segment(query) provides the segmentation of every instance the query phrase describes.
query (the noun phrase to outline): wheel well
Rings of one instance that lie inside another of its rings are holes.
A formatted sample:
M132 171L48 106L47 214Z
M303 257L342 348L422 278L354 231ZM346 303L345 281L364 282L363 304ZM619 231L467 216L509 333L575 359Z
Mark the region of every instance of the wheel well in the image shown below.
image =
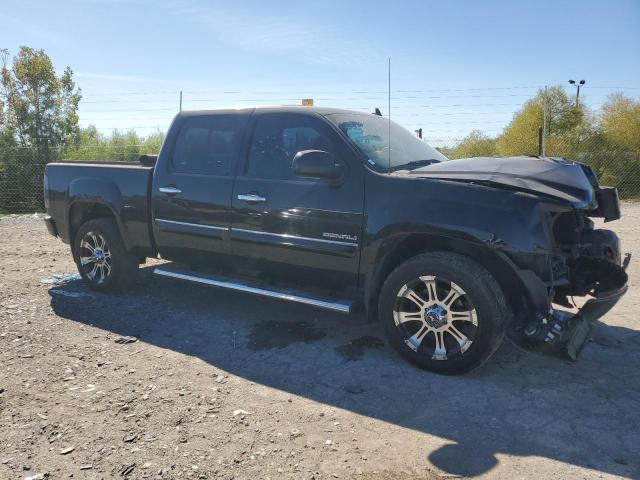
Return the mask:
M104 204L87 202L79 202L72 205L69 212L69 241L73 250L75 236L80 226L89 220L104 218L111 218L115 219L115 216L110 208Z
M456 253L467 256L485 268L494 278L502 290L512 311L515 316L527 308L526 293L525 288L512 265L498 253L485 246L479 245L463 240L452 238L445 238L433 235L423 234L409 234L400 239L396 238L389 240L381 246L374 272L367 279L366 297L367 309L374 317L377 310L377 299L385 279L397 266L415 256L423 253L435 251L444 251Z

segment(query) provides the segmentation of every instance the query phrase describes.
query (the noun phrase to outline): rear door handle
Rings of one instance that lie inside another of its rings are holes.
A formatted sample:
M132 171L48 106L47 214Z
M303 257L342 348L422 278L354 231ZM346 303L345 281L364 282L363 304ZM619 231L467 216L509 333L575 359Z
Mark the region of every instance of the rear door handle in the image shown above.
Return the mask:
M166 186L164 187L159 187L159 189L158 189L161 193L170 194L178 194L183 192L179 189L175 187L171 186Z
M236 199L252 203L266 202L266 198L260 195L256 194L239 194Z

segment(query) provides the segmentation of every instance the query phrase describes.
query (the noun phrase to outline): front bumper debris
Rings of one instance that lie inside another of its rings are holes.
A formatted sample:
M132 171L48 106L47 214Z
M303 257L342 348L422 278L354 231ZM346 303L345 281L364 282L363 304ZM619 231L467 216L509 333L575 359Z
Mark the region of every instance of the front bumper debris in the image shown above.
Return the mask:
M627 278L625 271L630 262L630 254L627 254L618 271L620 275L614 276L619 283L608 283L610 289L600 292L596 291L593 298L589 299L585 304L574 313L562 310L550 309L547 317L543 319L541 323L531 323L525 328L524 335L531 344L547 344L561 351L574 362L589 339L593 323L611 310L628 289Z
M544 341L563 351L571 360L576 361L580 352L589 339L593 323L607 313L627 291L628 287L626 283L622 288L612 291L604 292L597 297L589 300L574 314L561 311L553 311L550 316L551 324Z

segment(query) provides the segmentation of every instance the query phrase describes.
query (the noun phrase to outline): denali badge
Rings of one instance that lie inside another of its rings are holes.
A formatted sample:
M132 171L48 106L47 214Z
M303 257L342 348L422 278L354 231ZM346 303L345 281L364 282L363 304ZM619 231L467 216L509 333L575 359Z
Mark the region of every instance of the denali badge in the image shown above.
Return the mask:
M346 234L341 234L329 232L323 232L322 236L326 238L342 240L346 240L357 241L357 236L350 235Z

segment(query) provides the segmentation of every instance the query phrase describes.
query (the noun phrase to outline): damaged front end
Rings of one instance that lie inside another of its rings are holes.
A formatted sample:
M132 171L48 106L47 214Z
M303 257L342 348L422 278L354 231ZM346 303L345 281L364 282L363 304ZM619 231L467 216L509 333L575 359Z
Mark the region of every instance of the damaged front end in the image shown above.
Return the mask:
M612 308L627 289L626 267L631 256L622 257L619 238L613 231L594 227L593 217L603 219L605 223L621 218L617 189L600 186L590 166L558 158L536 157L511 157L505 158L479 157L431 164L411 172L412 176L472 184L505 192L505 201L500 206L505 217L496 216L497 220L486 229L493 234L485 243L504 254L514 273L503 287L507 290L515 317L509 328L509 337L522 346L552 345L565 351L574 360L589 337L592 324Z
M549 229L554 251L550 261L548 279L549 310L547 314L520 325L520 337L530 345L550 345L563 351L571 360L575 360L589 338L593 323L607 313L627 291L627 275L626 270L631 258L630 254L622 255L619 239L615 233L606 229L596 229L590 217L601 217L606 222L618 219L620 215L619 202L615 189L601 188L596 183L594 187L596 202L595 208L574 209L561 212L549 212Z

